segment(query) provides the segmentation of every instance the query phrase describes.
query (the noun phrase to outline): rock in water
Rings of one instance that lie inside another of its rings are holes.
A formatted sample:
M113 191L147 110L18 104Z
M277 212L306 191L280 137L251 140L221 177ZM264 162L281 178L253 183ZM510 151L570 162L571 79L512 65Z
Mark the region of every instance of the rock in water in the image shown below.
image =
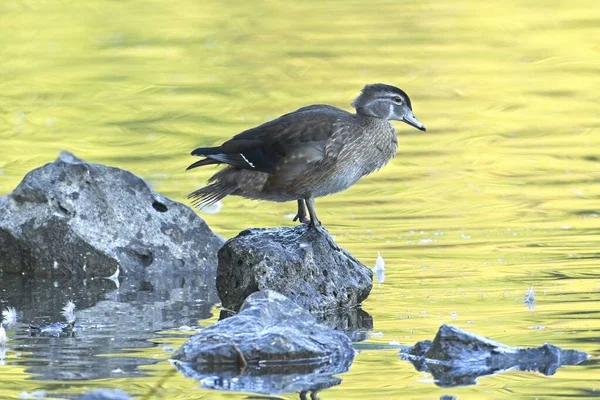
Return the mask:
M112 276L119 266L123 274L163 274L187 269L198 270L213 268L216 263L215 253L224 241L214 234L200 217L189 207L170 200L153 191L144 180L127 171L121 169L86 162L64 151L56 161L29 172L14 191L0 201L0 270L6 273L26 273L34 276L55 277L65 275L104 277Z
M217 288L223 307L233 310L238 310L245 299L254 292L267 289L276 290L309 311L319 311L341 307L350 307L358 305L368 297L373 285L372 271L358 261L349 253L343 250L333 251L325 236L303 225L292 227L261 229L249 229L241 232L238 236L227 241L218 253Z
M288 298L273 291L267 290L252 294L245 302L239 313L209 326L190 338L172 357L174 365L187 376L201 380L203 386L222 390L249 391L269 394L296 391L316 390L340 383L332 375L348 371L354 357L354 351L350 339L342 333L328 328L318 323L315 318Z
M578 365L590 357L585 353L575 350L564 350L548 343L536 348L519 348L508 346L492 340L460 329L450 325L442 325L433 341L422 341L400 354L411 361L419 371L425 371L432 374L437 385L444 387L475 384L478 377L512 369L541 372L545 375L553 375L561 365Z

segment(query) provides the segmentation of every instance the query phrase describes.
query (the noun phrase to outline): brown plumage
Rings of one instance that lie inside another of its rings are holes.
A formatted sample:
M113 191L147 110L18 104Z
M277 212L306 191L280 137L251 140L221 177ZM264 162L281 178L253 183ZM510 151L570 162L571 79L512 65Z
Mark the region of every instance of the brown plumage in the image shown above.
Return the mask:
M218 147L197 148L190 154L205 157L189 166L189 170L203 165L229 164L209 179L209 185L189 194L193 204L199 207L207 206L229 195L237 195L248 198L282 202L298 200L298 212L295 218L323 232L314 208L314 198L342 191L350 186L363 176L383 167L395 154L397 146L396 131L388 120L400 120L425 132L425 128L414 116L409 96L398 88L382 84L366 85L352 105L357 109L355 114L327 105L315 105L304 107L259 126L240 133ZM307 218L306 207L310 216L310 222Z

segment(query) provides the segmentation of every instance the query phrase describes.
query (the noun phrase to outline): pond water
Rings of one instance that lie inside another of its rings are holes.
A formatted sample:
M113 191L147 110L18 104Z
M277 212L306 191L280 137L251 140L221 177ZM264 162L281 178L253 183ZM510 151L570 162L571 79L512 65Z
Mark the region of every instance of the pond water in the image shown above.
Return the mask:
M183 172L192 160L188 151L200 145L217 144L238 132L310 103L329 103L346 109L365 83L383 82L402 87L411 97L415 113L428 129L424 134L398 122L399 152L389 165L340 194L317 200L320 217L339 244L372 267L379 251L386 263L386 281L375 286L363 309L373 317L373 329L348 372L337 376L342 383L319 393L321 399L376 399L457 397L461 399L591 397L600 395L600 98L599 7L593 1L510 0L497 4L473 0L439 1L252 2L131 0L74 2L12 0L0 4L0 193L9 194L28 171L54 159L63 148L87 160L126 168L147 179L158 192L181 202L216 170L212 168ZM66 398L94 388L119 388L142 398L196 399L255 398L248 394L210 391L175 371L167 357L198 327L216 322L219 313L214 292L206 286L165 292L117 290L113 282L47 282L0 275L0 305L19 308L26 323L58 321L64 301L76 298L78 322L87 328L69 337L30 336L24 322L9 331L10 340L0 358L0 399L31 395ZM515 370L479 378L476 385L444 388L400 358L391 343L410 344L433 337L441 323L448 323L514 346L538 346L546 342L587 352L593 357L581 365L560 368L553 376ZM227 197L217 214L200 214L217 233L230 238L246 227L292 225L293 203L272 204ZM531 287L536 293L533 308L523 302ZM293 392L276 398L299 398Z

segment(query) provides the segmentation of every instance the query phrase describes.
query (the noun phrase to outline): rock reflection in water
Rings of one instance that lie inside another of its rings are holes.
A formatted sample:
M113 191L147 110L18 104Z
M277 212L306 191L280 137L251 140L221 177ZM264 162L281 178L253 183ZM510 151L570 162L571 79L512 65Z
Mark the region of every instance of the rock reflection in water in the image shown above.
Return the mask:
M354 342L359 342L369 339L369 334L373 329L373 319L371 315L358 306L354 308L341 308L319 313L311 313L319 322L335 330L341 331L345 334ZM236 313L226 310L221 310L219 321L232 316Z
M174 361L174 366L185 376L198 380L203 388L226 391L247 392L273 395L287 393L300 393L300 398L310 391L314 394L319 391L340 384L342 380L332 375L347 372L353 360L348 358L344 364L328 364L321 365L317 364L277 365L249 366L243 370L233 367L229 369L215 369L195 370L187 364Z
M120 288L115 290L115 283L107 279L33 280L20 275L3 275L0 281L0 307L14 306L19 313L19 322L8 331L10 340L6 347L7 354L24 354L12 362L6 355L5 364L17 363L28 367L27 372L35 375L34 379L51 380L96 379L114 376L116 370L121 377L143 374L137 366L155 363L161 360L151 360L138 357L96 357L101 354L118 354L138 348L158 347L148 339L159 337L156 331L197 325L198 320L210 318L212 305L218 301L214 284L216 264L211 270L190 272L175 276L166 275L146 281L141 281L128 277L122 277ZM69 299L75 303L76 329L68 334L32 336L29 332L29 325L45 326L58 322L66 322L61 314L62 308ZM165 359L169 355L165 349Z

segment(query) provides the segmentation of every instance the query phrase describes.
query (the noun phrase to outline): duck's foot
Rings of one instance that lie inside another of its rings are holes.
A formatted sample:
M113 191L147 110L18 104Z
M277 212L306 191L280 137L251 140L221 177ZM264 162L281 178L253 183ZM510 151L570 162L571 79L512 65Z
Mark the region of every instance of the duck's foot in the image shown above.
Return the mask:
M310 223L309 217L308 219L306 215L295 214L297 215L293 218L294 223L295 221L299 221L301 223L306 225Z
M340 251L341 249L334 241L332 237L319 221L319 223L310 223L309 226L310 229L315 229L319 234L324 235L328 242L331 248L336 251Z
M301 199L299 199L298 201L297 199L298 210L296 215L293 219L294 222L298 220L299 220L300 223L305 224L309 224L310 222L308 215L307 208L305 204L305 200Z

